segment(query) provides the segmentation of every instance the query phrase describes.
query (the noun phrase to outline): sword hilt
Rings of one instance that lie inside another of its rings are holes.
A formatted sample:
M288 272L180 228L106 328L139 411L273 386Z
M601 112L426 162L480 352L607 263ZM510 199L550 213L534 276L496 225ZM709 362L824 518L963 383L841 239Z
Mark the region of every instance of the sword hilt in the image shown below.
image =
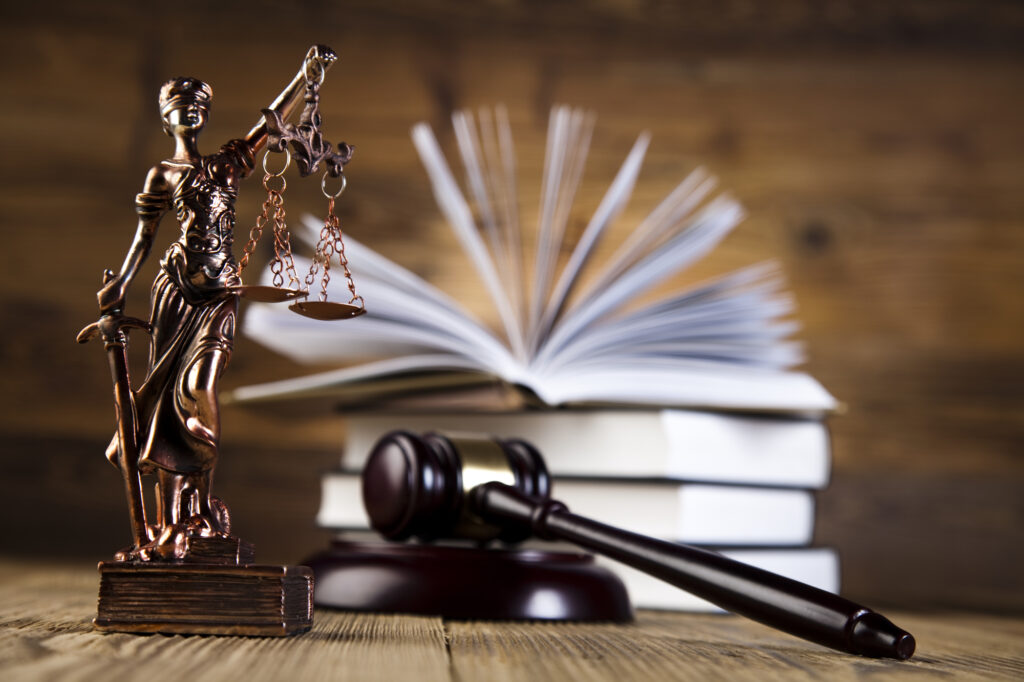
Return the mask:
M99 334L106 343L116 343L120 341L121 333L132 328L142 329L149 333L153 329L149 323L136 317L122 315L115 311L102 316L99 320L88 325L80 331L76 337L77 343L86 343Z
M102 315L98 321L88 325L80 331L76 337L78 343L86 343L96 336L101 335L107 344L120 342L121 333L132 328L142 329L151 334L152 328L150 324L138 318L122 315L120 311L116 309ZM105 285L114 280L116 273L110 269L104 269L101 282Z

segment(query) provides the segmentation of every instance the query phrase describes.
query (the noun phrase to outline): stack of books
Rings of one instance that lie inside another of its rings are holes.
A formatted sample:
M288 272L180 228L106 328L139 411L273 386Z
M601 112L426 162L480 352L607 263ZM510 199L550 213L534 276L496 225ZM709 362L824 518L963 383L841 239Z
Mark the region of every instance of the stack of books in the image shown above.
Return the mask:
M551 111L534 258L524 258L511 129L503 110L455 114L455 135L466 172L468 192L460 189L430 128L420 123L412 136L430 177L437 201L495 306L502 332L494 332L447 295L409 271L347 236L346 246L353 277L367 303L368 315L337 325L325 325L268 305L252 305L244 321L245 334L299 361L350 363L341 369L236 390L229 398L236 402L331 401L348 412L347 444L340 468L325 475L318 523L341 533L367 529L357 472L376 439L389 430L474 432L530 440L544 455L554 479L553 494L579 515L667 540L718 548L733 557L832 591L839 589L836 552L812 547L815 492L827 485L831 452L824 417L837 406L834 398L813 378L792 368L802 361L802 347L791 339L793 304L775 264L758 264L643 304L643 297L708 252L743 218L740 206L726 195L714 195L715 180L700 169L688 175L630 234L617 251L586 281L581 275L611 223L624 211L650 138L641 134L559 271L557 264L595 123L592 116L562 107ZM707 603L611 561L638 607L703 609ZM309 220L302 238L314 242L320 226ZM332 283L331 296L345 297L344 283Z
M501 438L524 437L548 458L553 480L552 496L566 503L571 511L639 534L720 549L734 558L831 591L838 589L837 557L832 549L810 548L814 527L814 492L828 483L830 456L828 433L820 420L742 416L683 410L580 409L568 410L495 413L449 412L381 412L349 417L347 442L341 468L324 475L317 524L345 536L369 528L363 508L359 472L365 457L379 437L396 428L420 432L430 431L487 433ZM609 561L609 566L622 577L637 607L696 610L708 607L707 603L635 570Z

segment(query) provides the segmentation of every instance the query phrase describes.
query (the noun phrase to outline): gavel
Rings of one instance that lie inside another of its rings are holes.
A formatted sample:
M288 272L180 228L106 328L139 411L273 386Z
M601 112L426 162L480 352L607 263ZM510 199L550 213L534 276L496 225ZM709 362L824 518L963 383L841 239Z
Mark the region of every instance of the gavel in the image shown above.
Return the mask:
M696 547L659 540L619 529L570 512L566 505L551 498L551 480L540 452L522 439L500 439L468 435L392 431L381 438L372 449L363 472L363 499L372 528L390 541L414 538L424 541L461 538L484 542L497 539L511 544L531 537L566 541L638 569L704 599L721 608L810 641L842 651L866 656L908 659L916 648L914 637L880 614L839 596Z

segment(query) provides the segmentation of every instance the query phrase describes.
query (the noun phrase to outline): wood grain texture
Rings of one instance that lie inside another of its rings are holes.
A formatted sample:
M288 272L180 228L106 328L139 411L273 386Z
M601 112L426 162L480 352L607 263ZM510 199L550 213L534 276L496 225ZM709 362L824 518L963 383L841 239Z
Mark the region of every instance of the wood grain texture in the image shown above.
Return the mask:
M215 680L242 679L252 682L289 679L330 680L380 680L413 679L429 681L450 679L441 621L427 618L345 613L316 613L314 629L304 635L285 639L153 635L148 636L96 632L90 622L96 610L96 575L90 570L57 570L39 565L0 563L0 674L6 680L143 680L162 679Z
M626 626L604 625L479 623L446 623L453 668L457 680L491 679L511 682L547 679L582 679L613 682L627 680L777 680L810 679L847 680L866 679L898 680L951 675L958 679L1014 679L1024 673L1024 645L1020 642L1024 628L1019 620L1006 621L952 616L916 617L900 614L897 621L918 637L918 654L908 662L870 659L832 652L732 616L687 615L641 611L635 624Z
M960 614L913 615L889 614L918 637L918 654L909 662L874 660L833 652L732 616L641 612L631 625L543 623L444 622L431 618L317 610L311 632L286 639L152 635L148 636L95 632L89 622L95 611L97 575L89 568L0 560L0 674L6 680L72 680L115 679L123 682L167 678L198 680L244 679L251 682L285 679L378 680L485 680L534 682L561 679L625 682L632 680L840 680L869 679L892 680L949 677L960 680L1019 679L1024 673L1024 619Z
M525 220L536 212L547 109L556 102L592 108L599 114L594 146L570 231L581 230L638 131L649 128L654 138L633 202L617 225L612 244L693 166L704 163L746 207L750 218L711 257L675 282L681 285L770 257L781 260L794 290L810 357L808 369L849 406L834 422L834 486L821 497L819 542L840 548L849 596L869 603L1024 611L1024 521L1019 502L1024 485L1024 208L1024 6L1011 1L814 2L559 2L301 3L282 13L278 2L200 4L160 16L141 4L7 3L0 27L0 80L9 94L0 112L8 148L0 185L0 215L7 256L0 274L1 466L0 529L15 552L69 553L45 534L67 523L84 532L67 540L90 557L108 557L124 524L115 473L101 459L113 423L107 372L99 350L73 346L75 332L95 317L100 271L121 262L135 227L131 204L149 165L171 152L156 115L156 91L164 79L188 73L209 80L216 94L203 149L246 132L314 40L332 44L342 55L322 93L327 135L357 144L340 213L345 229L485 314L489 307L439 214L407 132L420 119L444 131L452 108L506 102L517 135ZM329 416L304 421L228 409L223 415L225 452L218 481L244 537L256 541L261 559L288 562L318 548L312 522L318 473L344 435ZM242 339L224 381L232 387L307 372ZM285 202L290 216L325 210L316 182L292 182ZM239 230L252 223L261 200L257 179L239 193ZM156 258L151 259L129 299L130 313L144 310ZM85 537L109 536L89 553ZM165 224L158 249L176 236Z

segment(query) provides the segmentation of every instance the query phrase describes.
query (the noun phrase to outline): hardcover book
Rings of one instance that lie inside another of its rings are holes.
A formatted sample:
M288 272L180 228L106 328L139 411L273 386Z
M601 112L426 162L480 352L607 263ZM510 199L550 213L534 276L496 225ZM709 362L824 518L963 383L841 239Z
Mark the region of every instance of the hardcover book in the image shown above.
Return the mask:
M501 438L524 438L543 452L550 470L555 477L605 477L635 479L670 479L680 481L818 489L826 487L830 476L831 450L828 429L822 421L812 419L654 408L648 409L589 409L492 412L422 410L357 412L348 414L343 467L359 471L376 440L391 430L482 433Z
M781 488L762 488L751 486L728 486L668 481L557 478L553 479L552 496L568 505L572 512L633 532L672 541L709 546L759 546L794 547L810 544L814 522L814 499L810 491ZM338 469L322 476L321 503L316 522L320 527L335 530L369 530L369 522L362 501L360 473Z

